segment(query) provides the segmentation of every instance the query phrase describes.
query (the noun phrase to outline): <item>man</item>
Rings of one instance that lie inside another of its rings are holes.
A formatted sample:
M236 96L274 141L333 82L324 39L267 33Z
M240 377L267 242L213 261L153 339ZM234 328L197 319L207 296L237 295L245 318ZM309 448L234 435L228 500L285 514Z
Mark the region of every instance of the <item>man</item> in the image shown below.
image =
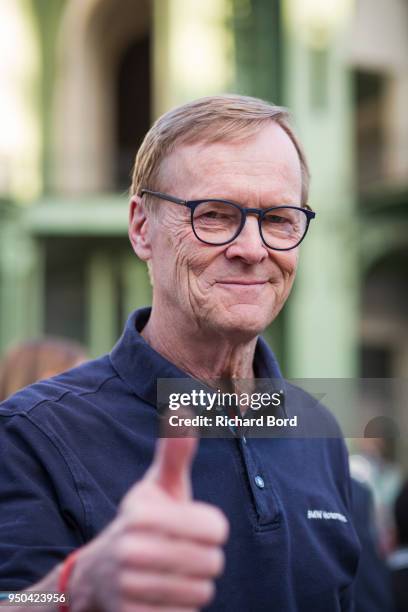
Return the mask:
M350 590L358 559L356 536L350 521L349 478L343 439L250 438L240 435L214 439L162 438L154 451L159 431L156 404L156 379L191 378L198 381L272 379L281 378L277 361L259 334L275 319L288 297L295 277L300 245L313 215L307 207L308 170L302 149L287 122L287 112L259 100L238 96L215 96L191 102L162 116L148 133L138 153L133 177L129 234L136 255L148 264L153 286L153 308L134 312L111 354L17 394L1 408L3 451L1 462L0 589L64 590L70 597L70 610L190 610L267 611L351 610ZM321 410L316 413L336 428L329 414ZM73 549L79 551L64 564L60 564Z

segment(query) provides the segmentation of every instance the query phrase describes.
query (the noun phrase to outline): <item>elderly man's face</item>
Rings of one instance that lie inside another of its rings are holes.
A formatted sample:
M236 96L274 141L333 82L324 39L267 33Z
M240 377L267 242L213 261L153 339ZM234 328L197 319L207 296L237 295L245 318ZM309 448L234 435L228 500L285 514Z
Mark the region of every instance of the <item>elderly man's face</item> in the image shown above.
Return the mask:
M190 212L187 208L157 199L154 204L162 209L151 227L151 261L153 274L155 306L164 309L182 319L186 317L204 331L244 338L253 336L263 331L276 317L286 300L293 284L298 260L298 249L282 252L271 250L264 245L259 234L257 216L249 215L241 233L232 243L221 246L210 246L199 241L191 231ZM301 191L301 175L299 158L291 140L277 124L271 123L256 136L242 143L195 144L180 147L165 160L160 187L167 193L187 200L202 199L207 197L231 200L245 207L264 208L276 205L300 205Z

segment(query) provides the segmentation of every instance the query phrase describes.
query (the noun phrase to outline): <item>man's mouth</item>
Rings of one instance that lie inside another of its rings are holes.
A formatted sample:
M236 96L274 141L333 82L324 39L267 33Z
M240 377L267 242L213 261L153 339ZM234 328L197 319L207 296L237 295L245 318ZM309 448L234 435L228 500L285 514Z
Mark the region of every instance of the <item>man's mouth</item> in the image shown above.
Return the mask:
M217 284L226 285L248 286L251 286L264 285L269 281L265 280L251 280L253 281L246 279L227 279L223 280L217 281Z

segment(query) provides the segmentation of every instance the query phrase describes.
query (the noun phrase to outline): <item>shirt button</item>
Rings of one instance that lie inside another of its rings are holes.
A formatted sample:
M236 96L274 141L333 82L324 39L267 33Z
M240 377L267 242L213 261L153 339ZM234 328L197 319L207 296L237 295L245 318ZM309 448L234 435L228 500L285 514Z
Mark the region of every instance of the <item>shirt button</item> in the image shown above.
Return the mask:
M265 488L265 484L263 478L260 476L258 475L254 478L256 486L260 489L264 489Z

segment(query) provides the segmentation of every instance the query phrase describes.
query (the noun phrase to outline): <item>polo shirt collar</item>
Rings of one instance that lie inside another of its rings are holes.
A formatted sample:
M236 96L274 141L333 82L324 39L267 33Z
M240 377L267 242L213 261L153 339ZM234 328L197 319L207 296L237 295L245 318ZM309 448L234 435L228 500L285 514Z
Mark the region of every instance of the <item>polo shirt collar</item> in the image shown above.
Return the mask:
M110 353L111 364L121 378L133 391L139 397L151 405L156 406L157 394L157 378L191 378L190 375L180 369L157 352L144 340L140 333L148 321L151 311L150 306L136 310L129 316L122 335ZM281 379L282 375L276 358L263 338L258 336L255 352L254 363L254 370L257 378Z

